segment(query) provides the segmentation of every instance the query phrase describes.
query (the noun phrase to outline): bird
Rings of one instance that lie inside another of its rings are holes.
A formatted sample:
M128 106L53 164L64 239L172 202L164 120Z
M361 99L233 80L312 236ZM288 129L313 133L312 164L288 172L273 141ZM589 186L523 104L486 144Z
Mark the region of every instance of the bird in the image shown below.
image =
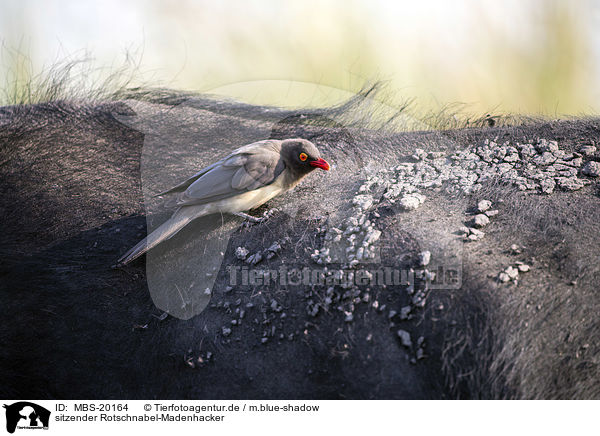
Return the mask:
M255 142L238 148L222 159L201 170L186 180L170 189L156 195L156 197L171 194L177 195L169 201L165 202L165 206L175 208L173 215L155 230L124 254L117 262L116 266L123 266L136 259L157 245L173 236L193 220L210 214L227 213L242 217L252 222L261 222L263 218L254 217L243 212L259 207L274 197L294 188L304 177L317 168L327 171L331 168L329 163L321 157L319 150L312 142L301 138L279 140L272 139Z

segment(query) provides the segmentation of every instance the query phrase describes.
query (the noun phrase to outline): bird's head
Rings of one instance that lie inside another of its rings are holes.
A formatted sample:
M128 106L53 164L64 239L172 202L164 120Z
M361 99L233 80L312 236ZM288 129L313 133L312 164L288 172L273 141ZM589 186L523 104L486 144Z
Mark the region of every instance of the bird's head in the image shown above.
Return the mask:
M319 151L313 143L304 139L297 138L293 139L287 139L282 141L281 152L283 159L287 166L296 172L301 174L305 174L317 168L322 169L326 171L330 169L328 162L321 158Z

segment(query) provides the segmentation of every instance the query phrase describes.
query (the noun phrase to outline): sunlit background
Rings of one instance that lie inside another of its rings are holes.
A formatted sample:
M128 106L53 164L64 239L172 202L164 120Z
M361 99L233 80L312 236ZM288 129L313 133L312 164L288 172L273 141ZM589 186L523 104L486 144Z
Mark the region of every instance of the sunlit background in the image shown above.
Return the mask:
M375 80L385 80L398 102L409 99L424 110L435 110L448 104L463 103L474 113L505 112L551 116L597 114L600 106L600 5L593 1L494 0L490 1L365 1L161 1L157 0L131 1L3 0L0 4L0 72L5 90L17 87L64 59L89 59L88 63L98 68L93 74L101 76L126 65L135 83L222 94L251 102L291 106L329 104ZM5 95L3 103L11 102Z

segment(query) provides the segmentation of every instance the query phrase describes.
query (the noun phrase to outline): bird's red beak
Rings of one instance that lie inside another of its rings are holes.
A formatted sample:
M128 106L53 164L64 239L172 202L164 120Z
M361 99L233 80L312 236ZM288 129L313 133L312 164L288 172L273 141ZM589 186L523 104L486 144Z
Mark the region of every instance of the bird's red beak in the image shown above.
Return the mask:
M328 162L321 158L319 158L319 159L311 161L310 162L309 164L314 167L317 167L327 171L330 169Z

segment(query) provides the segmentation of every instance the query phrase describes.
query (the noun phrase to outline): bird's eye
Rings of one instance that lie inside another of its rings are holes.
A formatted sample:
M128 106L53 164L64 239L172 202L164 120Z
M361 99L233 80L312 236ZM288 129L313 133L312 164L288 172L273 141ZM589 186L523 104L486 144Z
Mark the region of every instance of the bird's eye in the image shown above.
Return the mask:
M299 159L302 161L306 161L308 157L306 153L300 153L299 155Z

